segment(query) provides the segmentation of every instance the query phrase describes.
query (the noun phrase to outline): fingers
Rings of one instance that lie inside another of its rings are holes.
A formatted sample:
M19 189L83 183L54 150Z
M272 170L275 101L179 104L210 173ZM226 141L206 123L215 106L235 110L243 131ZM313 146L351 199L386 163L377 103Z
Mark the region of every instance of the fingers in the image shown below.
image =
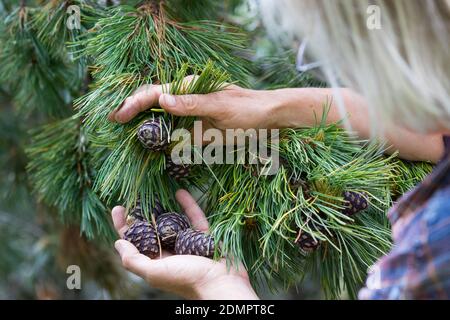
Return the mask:
M170 113L174 115L181 116L193 116L210 117L215 118L217 111L221 109L220 102L215 97L214 93L210 94L204 94L178 95L162 94L159 98L159 102L160 106Z
M197 94L173 95L165 93L160 95L159 100L159 105L170 113L179 116L194 116L215 118L223 116L224 111L229 107L230 99L236 95L236 91L241 88L235 85L225 84L223 88L220 91L207 94Z
M176 192L176 198L179 203L186 214L189 218L192 224L194 229L206 232L209 228L208 222L202 210L198 205L194 198L190 194L188 191L181 189Z
M121 206L117 206L113 208L112 213L112 217L114 226L121 238L122 238L124 234L127 229L126 218L126 209Z
M125 123L129 121L135 117L139 113L157 104L160 96L163 91L163 86L159 85L144 85L137 90L129 97L128 97L118 109L113 111L108 117L110 121L115 121L121 123Z
M153 267L153 261L145 255L139 253L136 247L129 242L125 240L116 240L115 247L119 254L121 258L124 268L147 280L148 276L151 271Z
M148 84L140 87L129 97L115 110L111 112L108 118L111 121L115 121L121 123L125 123L129 121L134 118L137 114L153 106L158 104L161 94L170 90L170 84L160 85L156 85ZM198 76L189 75L183 79L183 86L188 86L190 83L198 78Z

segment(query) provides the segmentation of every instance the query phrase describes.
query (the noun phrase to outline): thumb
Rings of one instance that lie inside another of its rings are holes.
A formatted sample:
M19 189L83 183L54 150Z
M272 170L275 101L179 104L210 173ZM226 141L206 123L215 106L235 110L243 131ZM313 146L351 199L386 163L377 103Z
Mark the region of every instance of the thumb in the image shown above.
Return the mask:
M153 266L153 261L145 255L139 253L136 247L129 242L124 240L116 240L115 247L119 254L121 258L123 266L128 270L145 279L147 279L149 271Z
M215 114L215 110L217 110L217 103L218 102L214 103L209 95L196 94L186 95L178 95L162 94L159 99L159 105L163 108L168 112L174 115L181 116L203 116L210 117L214 118Z

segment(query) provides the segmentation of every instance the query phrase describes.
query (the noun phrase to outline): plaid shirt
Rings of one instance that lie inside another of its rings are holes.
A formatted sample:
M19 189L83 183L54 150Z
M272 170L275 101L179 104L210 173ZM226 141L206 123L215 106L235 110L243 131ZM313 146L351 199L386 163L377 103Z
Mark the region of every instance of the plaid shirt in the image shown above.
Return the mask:
M444 138L445 148L445 155L429 176L418 186L402 198L389 212L389 216L392 226L394 246L390 253L379 260L369 273L366 285L359 293L359 299L450 299L450 136Z

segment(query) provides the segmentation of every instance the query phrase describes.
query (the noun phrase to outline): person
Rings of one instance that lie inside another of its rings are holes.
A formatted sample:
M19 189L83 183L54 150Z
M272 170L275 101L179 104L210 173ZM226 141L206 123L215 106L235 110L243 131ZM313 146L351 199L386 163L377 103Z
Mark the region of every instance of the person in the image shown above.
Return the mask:
M268 29L283 40L294 41L308 37L312 54L317 58L326 77L332 88L290 88L268 91L256 91L232 85L221 91L205 95L174 96L162 93L161 86L148 85L141 88L125 101L121 107L111 113L110 120L124 123L151 106L158 104L168 112L180 116L198 116L209 126L221 129L232 128L275 128L314 126L314 113L321 114L323 103L332 99L328 122L334 122L347 116L345 126L354 131L362 138L382 137L391 147L388 152L398 151L400 156L406 159L438 162L434 171L426 180L399 200L389 213L393 232L394 246L390 253L380 259L359 295L360 299L448 299L450 295L450 58L450 0L425 1L353 0L346 1L310 0L262 0L261 11ZM152 259L140 254L132 244L124 240L117 240L116 246L125 267L148 281L153 286L192 299L258 299L243 267L227 269L224 261L217 261L195 256L168 256L161 259ZM208 223L202 211L186 190L179 190L176 198L196 228L205 232L208 228ZM125 209L119 206L112 211L115 226L121 235L126 230Z

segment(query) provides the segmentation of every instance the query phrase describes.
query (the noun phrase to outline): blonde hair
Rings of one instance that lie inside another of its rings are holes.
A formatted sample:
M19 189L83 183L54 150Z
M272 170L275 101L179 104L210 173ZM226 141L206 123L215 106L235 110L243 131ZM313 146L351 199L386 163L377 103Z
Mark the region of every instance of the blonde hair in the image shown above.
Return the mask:
M368 101L371 118L380 126L388 121L401 124L418 132L433 132L450 130L450 0L444 0L301 0L261 0L261 10L265 24L270 33L290 42L308 37L312 54L323 64L323 71L332 86L349 86L363 95ZM380 15L380 28L373 29L367 22L376 10ZM338 94L335 98L342 109L342 101Z

